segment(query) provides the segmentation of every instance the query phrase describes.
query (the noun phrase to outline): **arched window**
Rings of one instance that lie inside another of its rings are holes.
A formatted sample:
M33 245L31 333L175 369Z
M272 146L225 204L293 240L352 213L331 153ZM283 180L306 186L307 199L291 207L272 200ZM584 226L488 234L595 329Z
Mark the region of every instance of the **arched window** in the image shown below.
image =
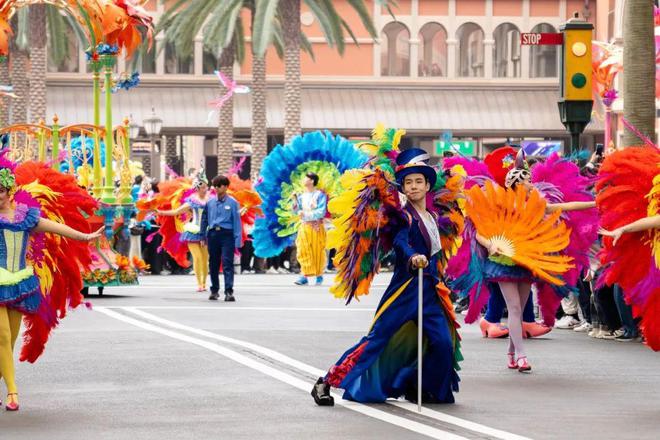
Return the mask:
M141 55L141 59L138 66L140 73L147 74L156 74L156 55L157 51L155 47L156 46L152 46L151 50L145 50Z
M193 56L187 59L183 59L177 56L175 49L175 47L173 43L168 42L165 47L165 74L189 74L193 73Z
M213 74L215 70L219 70L219 55L213 50L204 47L203 52L203 74Z
M420 58L418 68L418 74L420 77L425 76L446 76L447 66L447 33L443 26L437 23L427 23L421 29L419 33L420 47Z
M381 33L381 76L410 76L410 32L404 25L398 22L391 22L384 27Z
M557 77L558 73L558 46L554 45L535 45L530 47L530 77L534 78ZM556 31L552 25L545 23L536 26L530 31L533 33L555 33Z
M462 77L484 77L484 33L480 26L474 23L465 23L459 27L456 36L458 41L457 52L457 76Z
M517 27L510 23L503 23L496 28L493 34L494 43L493 50L493 77L505 78L514 77L520 77L521 73L520 54L520 33Z

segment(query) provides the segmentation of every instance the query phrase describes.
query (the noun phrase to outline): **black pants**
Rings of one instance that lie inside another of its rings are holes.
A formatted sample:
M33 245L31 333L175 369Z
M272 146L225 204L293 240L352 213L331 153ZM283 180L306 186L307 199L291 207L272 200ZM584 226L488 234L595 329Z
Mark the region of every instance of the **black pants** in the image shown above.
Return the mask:
M585 321L591 324L592 320L591 312L590 301L592 294L590 283L586 282L580 277L577 284L577 287L579 291L579 296L578 298L580 307Z
M595 291L593 296L594 300L594 304L598 315L598 320L600 325L605 325L609 330L613 331L619 329L621 326L621 321L614 299L614 291L612 286L605 286Z
M234 272L233 259L235 248L235 242L232 230L210 230L208 234L209 266L209 270L211 281L211 293L219 293L219 272L220 264L222 261L224 280L224 289L225 293L233 293Z
M243 245L241 249L241 272L246 272L244 271L252 270L252 261L254 250L251 240L246 240Z

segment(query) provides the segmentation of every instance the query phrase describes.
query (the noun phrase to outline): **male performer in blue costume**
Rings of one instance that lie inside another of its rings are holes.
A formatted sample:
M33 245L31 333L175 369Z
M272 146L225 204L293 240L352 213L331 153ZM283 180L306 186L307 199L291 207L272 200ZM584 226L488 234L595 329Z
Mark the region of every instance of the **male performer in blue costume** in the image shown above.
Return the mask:
M396 160L396 181L407 200L403 208L403 220L393 233L393 244L396 260L393 277L380 302L371 327L367 335L343 355L324 377L318 379L311 392L317 405L334 406L334 400L330 393L331 386L344 389L343 398L360 402L382 402L389 398L404 397L415 402L417 394L417 327L418 305L418 268L423 268L423 324L424 342L422 392L424 402L454 403L453 392L458 390L457 362L461 360L458 334L448 290L440 280L439 263L441 244L437 216L426 209L427 194L436 183L436 171L428 165L429 155L423 150L415 148L400 152Z

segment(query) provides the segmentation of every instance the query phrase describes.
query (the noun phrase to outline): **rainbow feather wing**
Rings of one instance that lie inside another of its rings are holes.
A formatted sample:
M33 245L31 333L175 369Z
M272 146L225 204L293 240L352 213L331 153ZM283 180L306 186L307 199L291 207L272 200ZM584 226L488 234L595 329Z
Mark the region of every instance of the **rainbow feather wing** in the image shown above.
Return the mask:
M335 136L328 132L315 131L296 137L289 144L277 147L265 158L261 170L260 181L255 187L261 198L264 217L256 219L253 237L256 255L260 257L269 257L278 255L287 247L294 243L298 218L293 209L292 194L301 188L301 181L306 169L320 171L320 189L324 190L329 197L333 197L337 194L340 175L346 171L363 167L367 161L367 156L356 148L352 143L339 136Z
M23 346L20 357L22 361L34 362L42 353L51 331L66 314L68 308L74 308L82 303L83 298L80 292L83 286L80 268L88 267L91 262L88 244L51 234L32 234L28 259L40 281L41 289L44 296L37 314L24 316L25 329ZM77 230L90 231L86 216L92 216L98 204L86 191L78 186L73 176L63 174L42 163L27 162L19 165L15 170L16 180L19 189L15 197L16 201L40 208L42 217L65 224Z
M354 298L368 294L372 279L378 271L381 258L391 249L391 236L388 232L399 217L395 214L400 212L399 197L395 186L380 169L374 170L349 170L341 176L340 183L344 189L340 195L329 202L329 209L333 217L332 221L335 228L329 231L327 247L338 250L333 261L337 268L337 274L330 290L336 297L345 299L347 304Z

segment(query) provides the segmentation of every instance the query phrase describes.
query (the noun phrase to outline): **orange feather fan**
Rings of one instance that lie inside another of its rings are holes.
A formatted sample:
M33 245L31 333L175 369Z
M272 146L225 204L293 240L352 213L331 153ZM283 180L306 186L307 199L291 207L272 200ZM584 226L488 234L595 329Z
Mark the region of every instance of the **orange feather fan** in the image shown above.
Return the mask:
M523 186L519 186L516 190L495 186L488 180L483 191L479 186L475 186L466 192L468 198L466 208L467 214L471 219L480 235L493 242L498 242L500 246L508 248L504 256L509 258L512 262L528 269L536 276L554 285L563 285L564 281L558 276L571 269L571 258L560 254L569 244L570 231L563 222L559 221L561 211L556 211L546 217L546 202L537 191L528 192Z

